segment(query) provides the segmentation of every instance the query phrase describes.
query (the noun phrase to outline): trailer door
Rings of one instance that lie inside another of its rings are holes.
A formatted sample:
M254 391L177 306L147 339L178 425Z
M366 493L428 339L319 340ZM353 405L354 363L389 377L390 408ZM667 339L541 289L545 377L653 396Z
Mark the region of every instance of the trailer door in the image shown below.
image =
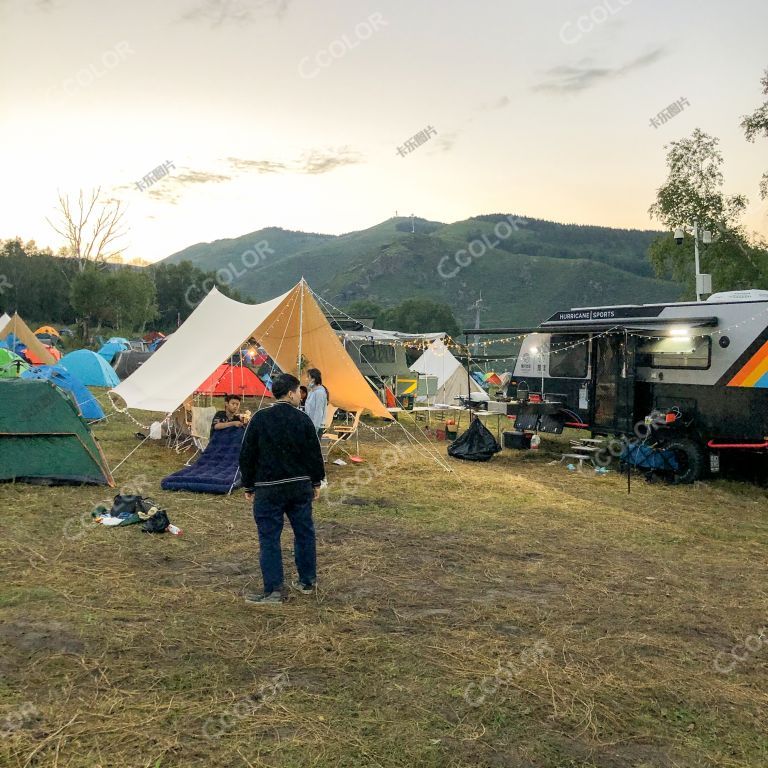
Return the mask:
M628 433L632 431L634 418L635 360L635 351L636 341L634 337L621 334L610 334L597 337L594 341L594 351L592 412L591 425L594 430L610 433Z

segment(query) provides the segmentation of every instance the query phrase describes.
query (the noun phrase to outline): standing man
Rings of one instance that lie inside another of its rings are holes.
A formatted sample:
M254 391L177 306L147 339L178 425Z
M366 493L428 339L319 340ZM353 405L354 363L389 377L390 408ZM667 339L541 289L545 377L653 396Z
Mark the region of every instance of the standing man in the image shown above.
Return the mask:
M264 584L263 594L247 594L246 601L258 604L278 604L283 602L284 578L280 539L286 515L293 530L295 560L299 580L291 582L291 587L306 595L314 591L316 580L316 548L314 524L312 517L312 501L319 499L319 488L326 474L317 432L310 418L299 409L301 399L299 379L289 374L280 374L272 382L272 394L276 401L273 405L256 413L251 419L243 439L240 456L240 468L246 499L253 504L253 512L258 531L260 550L260 563Z

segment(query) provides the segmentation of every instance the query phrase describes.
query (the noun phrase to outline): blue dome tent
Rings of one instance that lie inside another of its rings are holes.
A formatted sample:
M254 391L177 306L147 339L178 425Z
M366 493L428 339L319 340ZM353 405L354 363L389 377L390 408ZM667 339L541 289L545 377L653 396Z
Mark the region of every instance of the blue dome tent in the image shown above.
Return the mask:
M118 376L102 356L90 350L80 349L63 356L59 364L75 376L86 386L107 387L116 387L120 382Z
M90 391L79 381L75 375L60 366L52 366L42 365L33 367L23 373L21 378L29 378L47 380L71 394L76 401L83 418L89 421L103 419L105 415L99 403Z

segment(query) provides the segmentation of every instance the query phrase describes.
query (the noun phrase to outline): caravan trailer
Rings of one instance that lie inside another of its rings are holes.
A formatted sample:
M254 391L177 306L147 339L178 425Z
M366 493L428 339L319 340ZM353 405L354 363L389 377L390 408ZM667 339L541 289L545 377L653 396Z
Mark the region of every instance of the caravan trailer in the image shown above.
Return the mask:
M676 456L674 475L679 482L690 482L719 467L720 451L768 451L768 290L718 292L703 302L586 307L557 312L537 328L515 330L526 333L507 393L511 399L507 412L516 415L520 424L533 418L536 427L545 431L561 432L564 426L586 429L597 435L629 435L641 433L644 424L651 431L654 444Z

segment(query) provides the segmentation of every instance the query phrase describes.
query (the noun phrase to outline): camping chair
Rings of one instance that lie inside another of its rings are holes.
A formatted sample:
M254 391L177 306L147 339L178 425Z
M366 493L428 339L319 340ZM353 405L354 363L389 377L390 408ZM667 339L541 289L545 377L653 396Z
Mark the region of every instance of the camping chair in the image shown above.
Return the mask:
M211 424L217 408L213 406L200 407L192 406L191 411L190 431L193 442L198 451L204 451L208 444L210 437Z
M362 410L358 410L355 414L351 425L345 424L333 425L331 422L327 431L323 433L321 440L321 444L325 461L327 461L330 453L333 448L342 443L349 441L353 435L357 437ZM341 450L349 456L349 453L341 446ZM334 407L334 414L336 410Z

